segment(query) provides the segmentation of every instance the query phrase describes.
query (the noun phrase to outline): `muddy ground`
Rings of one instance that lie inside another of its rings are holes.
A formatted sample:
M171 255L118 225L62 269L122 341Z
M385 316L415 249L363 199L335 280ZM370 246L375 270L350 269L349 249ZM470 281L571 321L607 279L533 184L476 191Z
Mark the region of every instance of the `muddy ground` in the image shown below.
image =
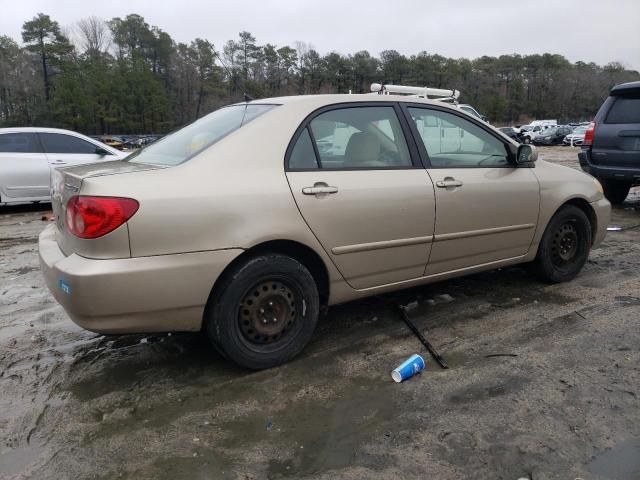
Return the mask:
M0 478L75 479L133 478L138 479L416 478L567 479L583 478L640 479L640 193L637 189L622 207L614 209L612 223L624 229L609 234L603 246L593 252L582 274L571 283L558 285L541 284L520 267L499 270L335 307L321 321L312 344L295 360L282 367L256 373L240 370L218 357L199 334L105 337L76 328L47 291L38 269L37 236L45 224L39 219L46 207L2 207L0 215ZM411 314L453 368L443 372L429 358L427 371L399 385L391 381L390 371L413 352L424 353L421 345L405 326L392 305L418 299L421 305ZM541 148L543 157L576 167L576 148Z

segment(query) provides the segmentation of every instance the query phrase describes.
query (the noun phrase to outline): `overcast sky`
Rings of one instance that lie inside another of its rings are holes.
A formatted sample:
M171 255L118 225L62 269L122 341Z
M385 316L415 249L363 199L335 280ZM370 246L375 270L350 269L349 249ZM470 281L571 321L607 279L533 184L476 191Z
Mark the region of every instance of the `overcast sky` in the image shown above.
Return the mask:
M0 0L0 34L8 35L20 41L21 24L39 12L47 13L64 27L70 27L81 18L94 15L107 19L132 13L139 13L152 25L158 26L179 41L187 42L197 37L207 38L218 47L242 30L250 31L260 44L292 45L298 40L310 43L322 54L334 50L344 54L366 49L376 57L383 49L394 49L407 55L425 51L451 57L475 58L484 55L550 53L562 54L572 61L591 61L601 64L617 61L640 71L640 0L534 0L530 1L476 0L437 1L433 0L371 0L367 1L323 0L310 2L303 0L106 0Z

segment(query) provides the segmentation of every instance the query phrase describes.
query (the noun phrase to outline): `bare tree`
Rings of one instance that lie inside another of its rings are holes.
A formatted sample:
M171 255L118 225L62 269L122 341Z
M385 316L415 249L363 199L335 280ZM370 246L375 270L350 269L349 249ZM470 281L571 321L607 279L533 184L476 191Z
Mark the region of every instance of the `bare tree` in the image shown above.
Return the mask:
M106 23L101 19L94 16L79 20L77 24L77 30L80 46L83 52L92 57L99 56L109 48L111 41L110 32Z

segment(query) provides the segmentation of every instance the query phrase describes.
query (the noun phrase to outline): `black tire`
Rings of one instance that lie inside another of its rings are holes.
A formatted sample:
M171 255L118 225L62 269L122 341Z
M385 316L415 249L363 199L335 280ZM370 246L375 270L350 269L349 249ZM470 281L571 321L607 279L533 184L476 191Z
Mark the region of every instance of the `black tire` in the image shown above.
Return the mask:
M605 196L612 204L617 205L623 203L628 195L631 187L630 183L612 180L604 180L599 180L602 184Z
M570 281L581 271L588 257L591 248L592 230L590 222L586 214L580 209L574 206L568 205L561 208L552 218L546 228L540 243L534 265L535 272L543 280L553 283Z
M523 139L522 143L525 144L529 144L531 143L531 139L529 137L525 136Z
M209 300L204 318L205 330L217 350L230 360L245 368L257 370L273 367L288 361L300 353L311 338L317 322L320 307L317 285L306 267L296 260L282 254L266 254L252 258L241 264L225 275Z

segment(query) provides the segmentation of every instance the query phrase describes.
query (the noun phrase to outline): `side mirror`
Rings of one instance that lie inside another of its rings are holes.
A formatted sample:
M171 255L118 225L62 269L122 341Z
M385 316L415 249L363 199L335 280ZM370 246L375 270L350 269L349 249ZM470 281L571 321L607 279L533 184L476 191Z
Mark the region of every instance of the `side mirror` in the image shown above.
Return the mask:
M522 144L518 146L516 157L516 164L519 166L530 166L536 161L538 157L538 153L535 146L528 144Z
M108 155L110 155L110 153L106 150L103 148L98 146L95 150L95 154L103 156Z

